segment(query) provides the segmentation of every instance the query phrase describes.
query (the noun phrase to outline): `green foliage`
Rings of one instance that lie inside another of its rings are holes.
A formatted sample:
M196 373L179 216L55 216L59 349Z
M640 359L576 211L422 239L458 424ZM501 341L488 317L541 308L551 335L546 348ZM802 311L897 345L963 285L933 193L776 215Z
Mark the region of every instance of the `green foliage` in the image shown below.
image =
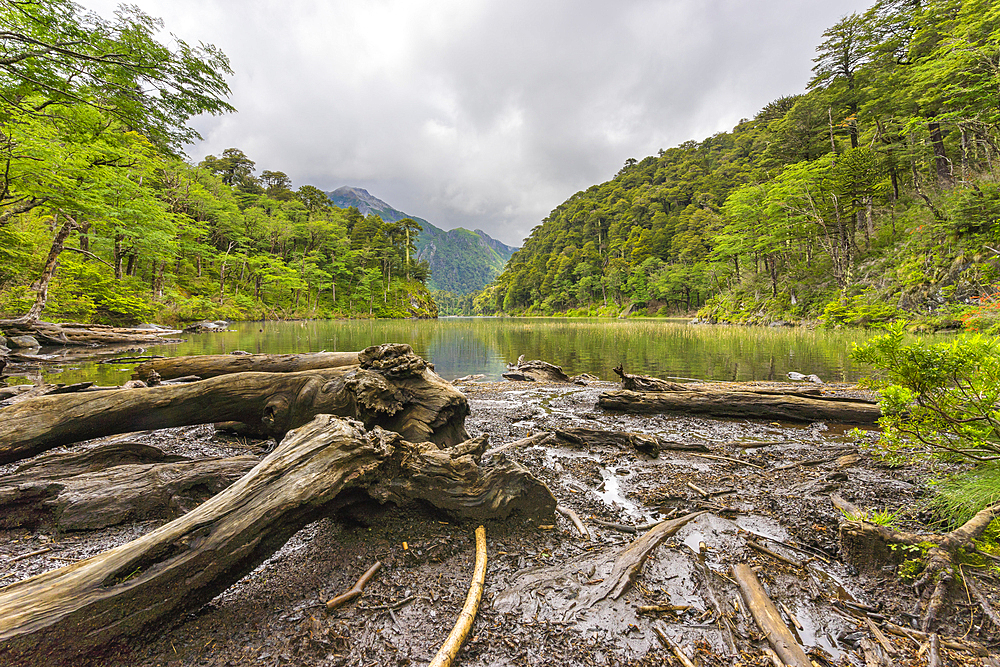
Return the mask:
M700 142L690 141L641 160L630 159L612 179L571 196L536 227L496 281L477 296L473 306L480 313L574 313L598 303L603 307L654 303L653 311L691 312L709 321L756 323L821 319L827 326L870 326L903 317L926 329L957 327L964 309L968 326L990 331L996 324L993 303L976 305L975 299L996 293L1000 275L1000 188L997 184L1000 33L996 28L999 9L984 0L933 0L925 3L879 2L862 14L848 14L823 33L808 91L771 102L754 118Z
M5 47L0 62L0 310L6 314L127 324L158 317L171 321L210 318L308 317L354 315L375 317L436 316L436 307L426 290L427 268L413 256L420 225L413 221L389 221L335 208L323 192L307 184L294 191L284 172L266 171L257 179L255 162L238 148L228 148L194 168L170 155L198 134L185 124L193 114L225 112L227 59L212 46L191 47L175 36L168 48L153 39L162 25L133 7L121 7L112 21L102 19L65 0L7 3L0 7L0 41Z
M904 325L900 321L888 327L887 332L854 349L851 354L855 360L873 365L876 371L869 381L880 393L882 444L891 451L907 441L921 445L938 455L978 461L1000 458L1000 413L996 404L1000 396L1000 351L995 340L976 335L959 337L952 341L928 344L919 339L908 343L904 342Z
M829 327L840 325L858 326L862 327L879 325L895 321L900 318L903 314L897 307L860 295L852 297L843 297L837 301L832 301L826 305L819 319L824 326Z

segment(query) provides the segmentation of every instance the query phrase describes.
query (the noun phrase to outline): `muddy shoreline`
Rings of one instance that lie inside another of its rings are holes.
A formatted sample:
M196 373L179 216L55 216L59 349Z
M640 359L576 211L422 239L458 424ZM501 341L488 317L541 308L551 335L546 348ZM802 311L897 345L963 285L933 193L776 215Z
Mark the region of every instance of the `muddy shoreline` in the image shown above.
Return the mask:
M705 443L712 458L665 449L657 459L621 448L514 447L497 454L524 464L585 521L593 539L585 540L567 518L557 514L551 528L529 528L517 517L486 524L489 557L484 602L457 665L642 665L677 664L651 628L659 620L688 656L701 665L771 665L729 575L732 564L754 565L771 596L797 618L801 642L817 665L864 665L869 631L851 603L873 608L871 614L907 627L917 599L889 566L868 571L842 562L836 531L842 514L831 505L830 494L838 493L863 509L897 512L900 528L919 529L928 517L920 509L935 471L923 464L889 469L876 460L847 428L819 423L805 425L660 415L644 416L609 413L596 407L598 394L620 385L598 381L587 385L503 382L459 384L473 410L466 424L471 435L487 434L494 448L542 431L579 427L657 434L671 441ZM366 508L349 517L323 519L304 528L270 559L196 613L107 649L84 664L112 667L219 665L409 665L429 662L451 628L464 600L474 561L473 526L455 524L422 508ZM150 521L90 532L0 531L0 558L8 562L0 586L72 562L137 537L163 523ZM621 596L581 609L578 601L601 582L610 561L636 536L597 522L634 526L704 510L652 553L635 584ZM127 436L171 453L198 457L262 453L269 443L225 436L204 425ZM942 634L966 638L998 653L998 633L962 598L946 615ZM328 613L324 601L348 589L376 559L384 564L358 601ZM893 665L926 665L928 659L917 641L890 636ZM944 649L946 665L989 665L988 658ZM712 597L731 619L736 652L727 647ZM997 578L980 575L996 604ZM749 542L764 545L786 562L750 546ZM672 610L644 612L639 607L655 605Z

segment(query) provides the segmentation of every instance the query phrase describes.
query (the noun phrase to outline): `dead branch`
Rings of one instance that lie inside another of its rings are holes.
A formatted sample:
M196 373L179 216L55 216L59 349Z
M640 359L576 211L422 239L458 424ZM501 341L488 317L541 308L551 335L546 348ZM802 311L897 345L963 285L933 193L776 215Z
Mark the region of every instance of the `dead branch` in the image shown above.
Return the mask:
M652 626L659 639L676 657L683 667L695 667L694 663L685 655L681 649L666 633L666 627L662 621L655 621Z
M581 535L588 540L592 539L589 532L576 512L568 507L561 505L556 505L556 511L570 519Z
M382 566L381 561L376 561L356 582L349 590L327 601L326 606L327 610L333 610L343 605L360 596L368 582Z
M473 577L465 604L454 627L435 657L431 662L429 667L450 667L467 636L475 619L483 594L487 560L485 533L485 526L480 526L475 530L476 550L476 557Z
M739 564L733 567L733 575L738 584L744 601L752 616L781 660L790 667L813 667L801 646L784 623L778 610L767 595L753 570L746 564Z

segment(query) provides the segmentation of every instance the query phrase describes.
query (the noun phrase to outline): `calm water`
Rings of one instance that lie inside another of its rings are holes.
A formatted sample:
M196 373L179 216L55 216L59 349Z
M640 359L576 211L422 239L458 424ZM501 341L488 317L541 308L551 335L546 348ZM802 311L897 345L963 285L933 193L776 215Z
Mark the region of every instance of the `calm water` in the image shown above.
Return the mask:
M319 351L353 351L384 342L408 342L419 355L434 362L437 372L447 379L482 373L489 379L499 379L508 362L515 362L519 355L560 365L570 375L586 372L607 380L616 379L611 369L621 363L629 373L711 380L783 380L788 371L817 374L825 381L856 381L866 371L848 358L853 344L862 342L873 334L862 331L822 331L788 328L693 326L683 321L534 318L445 318L437 320L373 320L233 323L231 332L188 335L185 343L150 347L144 353L168 356L229 353L237 349L257 353L285 353ZM72 362L42 372L48 381L65 383L92 380L102 384L119 384L130 376L132 364L103 364Z

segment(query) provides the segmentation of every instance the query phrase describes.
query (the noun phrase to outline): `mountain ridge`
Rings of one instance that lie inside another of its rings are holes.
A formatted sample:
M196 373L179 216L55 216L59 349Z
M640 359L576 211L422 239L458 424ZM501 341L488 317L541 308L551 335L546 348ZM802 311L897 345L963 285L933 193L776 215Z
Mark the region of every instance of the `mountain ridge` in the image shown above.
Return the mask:
M480 290L502 272L511 255L518 249L507 245L478 229L473 231L460 227L450 230L443 230L425 219L402 212L362 188L344 186L326 193L335 205L342 208L354 206L364 215L376 214L385 222L394 222L407 218L413 219L423 227L415 243L418 260L427 260L432 273L427 285L433 289L463 295Z

